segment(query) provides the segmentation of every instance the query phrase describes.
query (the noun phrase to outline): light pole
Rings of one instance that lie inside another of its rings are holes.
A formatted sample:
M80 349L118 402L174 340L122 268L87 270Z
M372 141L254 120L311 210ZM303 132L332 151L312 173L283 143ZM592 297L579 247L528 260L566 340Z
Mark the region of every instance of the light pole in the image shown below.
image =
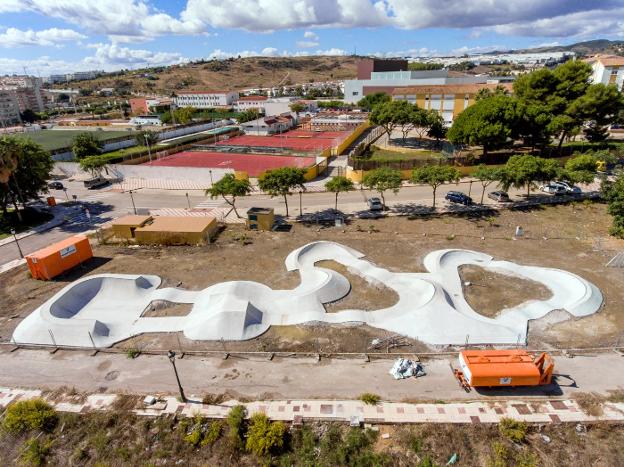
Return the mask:
M210 179L211 183L211 188L213 184L212 170L210 168L209 170Z
M67 200L69 200L69 197L68 192L66 187L64 187L63 190L66 196Z
M180 381L175 362L175 357L176 355L174 351L170 350L169 350L167 354L168 357L172 365L176 379L180 395L180 400L186 404L187 400L182 387Z
M302 195L303 191L301 189L299 192L299 206L300 216L302 216Z
M11 229L10 232L13 235L15 243L17 247L21 258L23 259L24 257L23 253L20 246L17 238L15 229Z
M188 207L189 211L191 208L190 201L188 192L187 191L186 195Z
M149 160L151 164L152 161L150 145L149 143L147 134L144 134L144 139L145 139L148 150Z
M135 215L137 214L137 212L135 204L133 197L133 191L131 190L129 190L129 192L131 200L133 206L133 210Z

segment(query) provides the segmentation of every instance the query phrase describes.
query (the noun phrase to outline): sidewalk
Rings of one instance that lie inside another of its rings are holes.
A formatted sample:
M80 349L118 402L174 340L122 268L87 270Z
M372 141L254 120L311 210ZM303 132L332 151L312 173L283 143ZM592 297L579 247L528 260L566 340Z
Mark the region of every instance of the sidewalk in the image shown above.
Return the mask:
M260 412L266 414L270 419L296 423L314 420L379 424L424 423L460 423L464 424L497 423L503 418L511 418L531 423L582 423L603 421L612 422L624 422L624 403L605 402L602 406L602 415L593 416L586 414L575 400L523 400L495 400L483 402L426 403L405 403L381 402L375 405L368 405L358 400L269 400L244 403L249 415ZM136 414L144 416L154 416L173 414L192 417L198 414L210 418L226 418L230 408L241 403L235 400L226 401L222 404L209 405L201 403L201 397L191 396L186 404L171 396L155 397L158 401L153 405L133 409ZM56 410L77 413L93 410L106 410L112 407L118 395L106 393L89 395L83 403L48 401ZM42 397L42 390L0 388L0 407L5 407L13 401Z

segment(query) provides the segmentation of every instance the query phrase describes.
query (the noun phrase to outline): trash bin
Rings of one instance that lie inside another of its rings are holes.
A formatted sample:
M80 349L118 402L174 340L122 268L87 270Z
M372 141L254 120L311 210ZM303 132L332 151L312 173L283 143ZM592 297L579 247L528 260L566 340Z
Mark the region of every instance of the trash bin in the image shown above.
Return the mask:
M47 205L51 207L56 206L56 201L55 197L47 197Z

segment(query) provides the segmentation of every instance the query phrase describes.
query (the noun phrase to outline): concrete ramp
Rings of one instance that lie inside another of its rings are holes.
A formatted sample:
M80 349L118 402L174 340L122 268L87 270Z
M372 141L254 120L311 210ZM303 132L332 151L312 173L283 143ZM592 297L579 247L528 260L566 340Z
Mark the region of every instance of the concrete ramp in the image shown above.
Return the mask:
M195 340L245 340L257 337L274 325L293 325L311 322L342 323L362 323L414 338L430 344L513 344L526 341L528 320L541 318L552 310L563 309L578 318L598 312L603 300L602 294L593 284L570 272L494 260L490 255L468 250L441 250L432 252L423 259L428 273L395 273L379 267L364 258L362 253L337 243L320 241L302 246L289 254L284 262L288 270L300 272L301 284L292 290L274 290L262 284L249 281L232 281L215 284L201 291L188 291L176 288L159 288L162 280L157 276L104 274L85 277L67 286L22 321L12 336L16 343L28 343L104 347L143 333L182 332L187 338ZM506 310L495 319L484 317L471 308L464 297L458 267L469 264L539 282L551 290L553 296L547 300L531 300ZM399 298L392 307L372 311L348 310L326 314L324 304L338 300L349 294L351 286L348 280L338 272L314 265L321 260L334 260L372 284L381 284L395 291ZM192 303L191 312L186 316L164 317L142 317L151 302Z

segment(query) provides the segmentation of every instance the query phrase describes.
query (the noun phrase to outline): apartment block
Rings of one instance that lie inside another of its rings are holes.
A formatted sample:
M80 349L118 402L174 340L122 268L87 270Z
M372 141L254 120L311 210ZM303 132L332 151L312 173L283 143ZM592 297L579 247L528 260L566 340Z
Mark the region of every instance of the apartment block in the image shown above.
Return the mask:
M232 106L239 97L238 92L234 91L183 91L174 98L175 105L178 107L194 107L200 109L219 107L225 107Z

